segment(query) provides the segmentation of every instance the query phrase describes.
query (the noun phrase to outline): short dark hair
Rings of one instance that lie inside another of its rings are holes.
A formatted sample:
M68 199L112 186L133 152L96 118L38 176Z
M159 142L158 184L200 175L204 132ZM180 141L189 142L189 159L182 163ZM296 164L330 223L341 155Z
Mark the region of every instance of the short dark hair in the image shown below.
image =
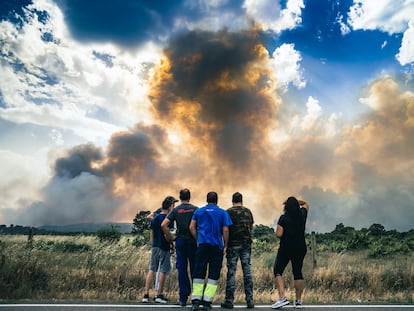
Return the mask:
M207 195L207 203L212 203L216 204L218 201L218 196L216 192L209 192Z
M168 210L171 206L173 202L170 197L167 197L167 199L166 197L162 203L162 210Z
M190 191L189 189L185 188L181 190L180 191L179 196L180 200L187 201L189 201L191 196Z
M242 203L243 199L243 197L241 193L237 192L233 194L232 198L232 202L235 203Z

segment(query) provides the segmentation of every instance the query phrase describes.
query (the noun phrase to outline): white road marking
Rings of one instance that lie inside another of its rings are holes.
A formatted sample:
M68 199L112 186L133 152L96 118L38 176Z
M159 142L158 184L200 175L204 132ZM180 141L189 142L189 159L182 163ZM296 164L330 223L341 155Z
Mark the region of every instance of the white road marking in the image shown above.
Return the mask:
M0 308L13 307L55 307L98 308L183 308L179 305L165 304L147 304L149 303L141 304L72 304L68 303L64 304L54 303L47 304L31 303L26 303L4 304L0 303ZM315 308L329 308L333 309L350 308L376 308L381 309L404 308L409 308L414 309L414 304L409 305L397 304L385 304L381 305L377 304L361 304L355 305L351 304L347 305L318 305L314 304L306 305L305 303L304 308L308 309ZM262 308L271 309L271 305L270 302L267 306L266 304L255 305L255 308ZM281 310L290 308L294 308L294 305L286 305ZM234 308L246 308L246 305L235 305ZM214 308L220 308L220 305L213 305ZM187 309L191 307L191 305L187 305Z

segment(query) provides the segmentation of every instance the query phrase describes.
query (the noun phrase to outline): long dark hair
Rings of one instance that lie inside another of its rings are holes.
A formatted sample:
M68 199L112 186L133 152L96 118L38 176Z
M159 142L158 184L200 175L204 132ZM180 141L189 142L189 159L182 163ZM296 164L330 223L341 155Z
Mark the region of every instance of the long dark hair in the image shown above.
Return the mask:
M298 201L295 197L289 197L284 203L285 207L284 208L285 214L289 216L295 224L300 231L304 231L305 229L305 223L300 210L300 205Z

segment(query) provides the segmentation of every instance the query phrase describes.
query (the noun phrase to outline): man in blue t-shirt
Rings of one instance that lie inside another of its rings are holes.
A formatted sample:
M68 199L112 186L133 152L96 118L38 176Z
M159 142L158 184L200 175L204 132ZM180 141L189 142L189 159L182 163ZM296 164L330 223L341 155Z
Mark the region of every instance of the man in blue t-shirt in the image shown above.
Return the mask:
M196 210L193 215L190 225L190 232L197 241L198 246L196 251L195 260L195 269L193 279L192 304L192 310L198 310L201 301L205 310L210 310L213 299L216 292L222 266L223 254L226 252L229 234L229 227L232 223L230 216L225 210L217 206L218 198L216 191L207 193L207 205ZM206 286L205 279L208 268L208 278Z
M149 302L149 290L158 269L159 275L157 293L155 299L155 303L167 303L167 301L163 294L163 289L166 275L170 272L171 268L170 259L170 251L174 245L168 241L167 241L161 228L161 224L166 217L166 216L174 206L176 200L170 197L166 197L163 202L160 214L156 215L151 221L150 242L151 240L151 254L149 270L146 278L145 291L143 302Z

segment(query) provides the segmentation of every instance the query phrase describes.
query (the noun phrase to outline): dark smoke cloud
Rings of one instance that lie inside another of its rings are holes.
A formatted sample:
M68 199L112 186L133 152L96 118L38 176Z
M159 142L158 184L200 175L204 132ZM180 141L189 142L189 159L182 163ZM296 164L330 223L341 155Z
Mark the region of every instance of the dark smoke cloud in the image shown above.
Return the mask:
M128 47L133 47L149 40L157 40L164 35L168 34L173 22L172 15L172 11L180 8L182 1L173 1L171 2L124 0L121 6L118 1L108 0L104 2L97 0L81 1L83 0L55 0L65 14L65 18L72 35L79 41L88 42L113 42Z
M160 127L154 126L150 126L146 127L142 125L137 125L136 128L128 132L115 133L110 140L107 152L105 164L102 169L105 175L112 175L110 176L125 178L133 182L142 177L149 177L153 178L159 164L161 155L160 147L165 146L166 134Z
M138 196L154 187L166 188L172 174L170 167L163 168L160 159L162 149L167 150L165 142L166 134L160 127L139 125L129 131L114 134L106 152L91 144L77 146L67 151L66 155L57 159L54 164L54 176L42 191L43 200L32 204L15 215L7 217L17 222L34 225L51 224L66 224L80 222L103 221L123 216L121 210L125 203L136 195ZM149 205L142 208L150 208Z
M59 6L64 14L66 22L73 37L82 42L112 42L127 48L133 48L149 41L158 42L164 42L166 37L170 35L172 29L177 30L181 23L183 28L187 24L196 23L210 15L213 17L231 14L236 17L243 14L242 1L238 0L219 1L213 4L202 1L177 0L171 1L135 0L123 0L121 6L119 0L87 0L54 0ZM18 0L23 3L28 1ZM2 12L0 9L0 18Z
M273 86L275 79L267 68L268 57L254 32L231 33L225 30L217 33L196 31L184 34L172 40L165 50L165 57L159 67L155 67L150 92L153 117L152 125L137 124L134 128L113 135L105 151L91 145L74 147L54 163L55 174L43 191L42 200L6 218L33 224L52 224L108 220L131 221L138 210L152 210L158 208L165 195L177 195L180 188L189 187L192 191L192 202L198 205L205 204L205 194L209 191L218 191L220 207L231 206L231 194L237 190L244 194L245 204L253 210L256 223L273 224L282 211L282 202L289 196L293 195L307 200L311 207L308 229L323 232L333 230L338 223L356 227L368 227L373 223L381 223L388 229L408 230L412 227L414 194L414 121L413 94L402 90L397 82L390 78L379 79L371 84L363 101L373 108L351 124L335 123L330 119L283 107ZM312 126L303 123L310 119L314 121Z
M193 147L219 162L234 169L242 167L249 170L252 151L265 150L268 131L274 123L277 109L277 103L271 88L271 76L266 66L267 55L255 32L244 32L232 33L225 30L217 33L202 31L189 32L173 39L165 50L166 59L157 72L157 77L154 81L151 96L155 116L162 122L173 120L193 137Z
M98 148L91 144L88 144L75 147L69 151L67 156L57 159L55 163L55 174L56 178L65 178L72 179L77 177L83 173L90 173L96 175L97 171L92 168L93 162L99 162L103 157L102 151Z
M138 209L156 209L166 194L175 194L182 187L190 187L194 192L194 197L202 205L206 192L211 190L227 192L227 184L240 190L240 185L246 186L247 180L235 181L246 173L252 176L262 175L267 169L265 159L269 158L266 149L268 132L275 123L277 104L273 92L271 75L266 66L267 54L254 32L231 33L225 30L217 33L196 31L184 34L172 40L166 49L164 62L155 72L151 92L151 102L156 124L150 125L138 124L131 130L114 134L104 152L93 145L78 146L68 151L67 155L56 160L54 165L55 175L43 191L43 201L35 204L28 209L27 218L36 223L61 223L120 218L122 213L128 212L131 220ZM183 145L178 149L170 144L169 130L175 130L181 137ZM231 202L223 199L223 205Z

